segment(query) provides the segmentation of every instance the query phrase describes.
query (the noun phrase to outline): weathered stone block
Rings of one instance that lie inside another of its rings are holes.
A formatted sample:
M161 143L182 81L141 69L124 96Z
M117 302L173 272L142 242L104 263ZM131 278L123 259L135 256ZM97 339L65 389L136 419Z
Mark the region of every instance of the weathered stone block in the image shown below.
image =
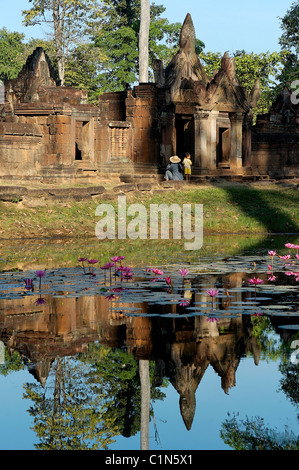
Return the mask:
M148 183L141 183L137 184L137 187L139 191L151 191L152 189L152 185Z

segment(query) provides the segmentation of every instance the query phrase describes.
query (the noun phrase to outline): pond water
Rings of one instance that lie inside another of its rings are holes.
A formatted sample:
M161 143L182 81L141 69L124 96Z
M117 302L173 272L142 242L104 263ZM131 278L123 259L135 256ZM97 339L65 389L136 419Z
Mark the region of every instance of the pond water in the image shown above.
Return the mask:
M0 450L56 449L106 449L114 451L148 449L152 451L183 450L280 449L298 449L299 423L298 419L299 307L299 264L298 249L285 247L286 241L298 242L295 237L283 236L266 240L247 240L247 244L239 237L230 248L223 238L208 239L201 256L191 253L173 258L173 253L164 257L138 255L144 262L136 263L134 250L122 251L124 259L116 261L110 269L100 269L111 259L111 253L105 252L98 263L78 262L83 246L75 250L75 259L57 261L52 246L52 263L45 257L31 249L31 259L27 259L23 247L24 265L20 268L20 247L3 247L0 280ZM273 249L277 250L273 258L267 252Z

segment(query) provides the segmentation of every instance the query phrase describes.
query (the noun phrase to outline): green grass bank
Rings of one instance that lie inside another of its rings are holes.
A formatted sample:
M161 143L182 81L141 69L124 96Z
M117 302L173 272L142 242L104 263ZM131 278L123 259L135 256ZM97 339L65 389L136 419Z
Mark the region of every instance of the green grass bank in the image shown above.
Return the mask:
M165 190L158 193L144 192L133 192L127 193L127 205L141 203L148 209L151 204L193 204L203 204L204 218L204 233L249 233L253 234L262 233L299 233L299 191L277 185L258 187L242 185L227 184L220 186L199 186L174 190ZM95 237L95 226L99 219L95 214L96 207L102 203L113 205L117 215L117 194L109 200L105 197L81 201L67 200L60 202L49 202L39 206L25 206L22 202L14 203L0 202L0 239L71 238Z

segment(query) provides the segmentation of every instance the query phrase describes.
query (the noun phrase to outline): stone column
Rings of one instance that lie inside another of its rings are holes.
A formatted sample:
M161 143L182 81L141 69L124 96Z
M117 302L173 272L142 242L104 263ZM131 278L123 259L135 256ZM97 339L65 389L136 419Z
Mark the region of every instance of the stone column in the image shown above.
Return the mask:
M217 163L217 118L219 114L219 111L211 111L209 119L210 137L210 163L209 168L212 169L216 169Z
M250 167L251 165L251 137L252 117L252 113L247 113L249 114L245 115L243 127L243 148L244 166L246 167Z
M217 117L219 113L218 111L202 111L200 110L195 113L194 117L195 139L195 166L203 170L216 169L216 160L217 138Z
M230 116L231 126L231 147L230 162L230 166L231 170L236 171L242 169L242 133L243 117L244 117L242 113L235 113Z

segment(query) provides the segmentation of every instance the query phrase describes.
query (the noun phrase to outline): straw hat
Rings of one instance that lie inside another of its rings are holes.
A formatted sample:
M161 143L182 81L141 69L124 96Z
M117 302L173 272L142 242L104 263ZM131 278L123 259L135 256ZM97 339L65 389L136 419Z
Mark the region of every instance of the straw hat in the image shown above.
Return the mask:
M177 156L174 156L170 157L170 162L173 163L177 163L181 162L181 159Z

